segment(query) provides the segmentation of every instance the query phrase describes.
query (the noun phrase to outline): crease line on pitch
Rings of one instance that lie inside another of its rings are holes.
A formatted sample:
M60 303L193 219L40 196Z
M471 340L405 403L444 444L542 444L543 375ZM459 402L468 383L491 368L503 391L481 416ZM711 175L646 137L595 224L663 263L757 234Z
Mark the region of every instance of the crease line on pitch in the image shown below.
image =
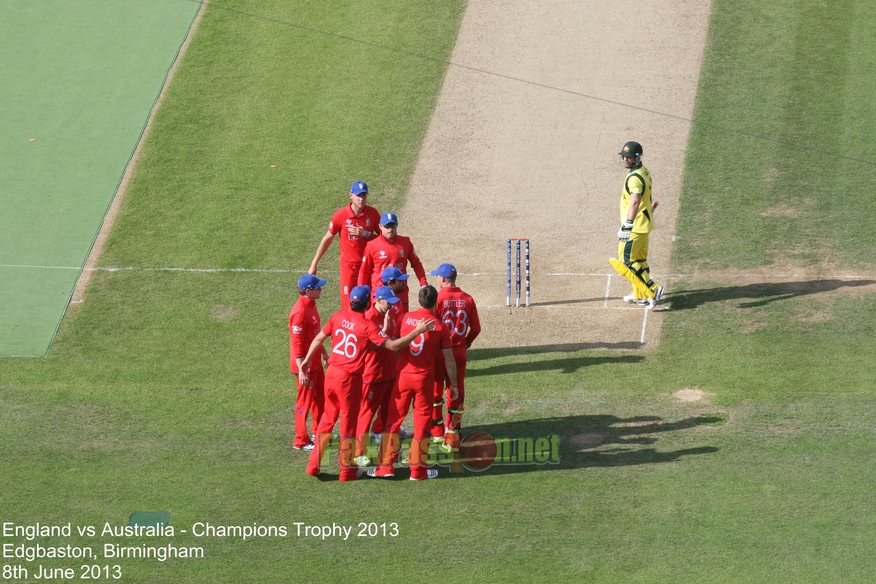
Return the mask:
M640 344L645 344L645 337L648 315L651 309L646 309L642 311L644 312L642 327L640 340Z

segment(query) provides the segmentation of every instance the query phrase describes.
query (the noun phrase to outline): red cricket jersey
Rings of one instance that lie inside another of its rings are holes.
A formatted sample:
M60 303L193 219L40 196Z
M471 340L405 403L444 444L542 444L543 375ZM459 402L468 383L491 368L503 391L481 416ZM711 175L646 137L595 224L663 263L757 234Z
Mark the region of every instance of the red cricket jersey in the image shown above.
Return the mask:
M364 372L366 356L369 350L378 347L382 347L388 337L377 327L361 313L348 309L343 309L333 314L321 331L330 337L331 349L329 355L329 364L350 373L360 375Z
M384 347L376 347L367 351L365 368L362 379L366 383L379 383L396 379L397 357L394 352ZM400 310L395 310L399 303L397 303L390 308L390 325L388 336L397 338L397 334L402 314ZM365 317L375 324L377 328L382 330L384 323L384 315L379 313L375 307L371 306L365 313Z
M434 376L434 367L436 356L439 350L451 347L450 330L438 320L433 329L419 335L406 347L399 351L398 360L398 372L420 376ZM421 307L418 311L407 313L402 319L399 332L400 336L404 336L413 330L424 319L435 318L434 312Z
M360 264L368 240L350 234L347 229L347 225L363 227L372 233L371 240L379 236L379 228L380 214L376 209L367 205L358 216L354 215L351 204L336 211L332 216L330 221L329 230L332 234L339 234L340 256L340 262L353 265L356 270Z
M456 347L469 347L481 331L477 308L473 298L456 286L448 286L439 290L435 311L437 316L450 330L452 345Z
M365 247L361 258L362 262L358 279L358 285L370 285L373 290L382 285L381 275L384 269L393 266L399 269L403 273L407 273L407 266L409 261L422 287L428 284L422 263L416 254L411 240L407 237L396 235L391 242L381 235L381 236L368 242Z
M290 369L295 375L299 373L295 358L303 358L307 353L315 337L320 330L321 322L315 301L301 295L291 310L288 321L290 336ZM321 367L321 357L317 355L311 360L308 372L312 372Z

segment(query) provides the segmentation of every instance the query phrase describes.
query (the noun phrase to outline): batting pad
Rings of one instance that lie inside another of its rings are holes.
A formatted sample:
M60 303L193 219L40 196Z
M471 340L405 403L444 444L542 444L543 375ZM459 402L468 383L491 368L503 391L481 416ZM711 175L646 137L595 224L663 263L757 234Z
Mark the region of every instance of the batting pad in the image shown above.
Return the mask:
M622 262L616 259L612 258L608 261L616 271L630 281L637 291L649 298L653 299L655 294L638 275Z

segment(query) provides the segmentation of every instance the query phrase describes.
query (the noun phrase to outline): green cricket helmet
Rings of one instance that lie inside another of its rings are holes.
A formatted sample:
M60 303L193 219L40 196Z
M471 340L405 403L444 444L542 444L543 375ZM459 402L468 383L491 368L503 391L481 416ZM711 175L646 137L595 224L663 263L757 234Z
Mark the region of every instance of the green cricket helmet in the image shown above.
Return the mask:
M622 157L634 157L641 156L643 153L642 145L637 142L633 141L627 141L623 146L619 154Z

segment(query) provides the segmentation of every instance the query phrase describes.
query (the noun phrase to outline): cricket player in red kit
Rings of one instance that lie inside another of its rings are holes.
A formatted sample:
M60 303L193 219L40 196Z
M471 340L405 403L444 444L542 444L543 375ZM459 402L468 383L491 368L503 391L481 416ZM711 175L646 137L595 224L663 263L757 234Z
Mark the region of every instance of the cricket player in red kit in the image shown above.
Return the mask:
M311 434L315 435L322 412L324 400L324 373L321 361L311 365L307 373L310 381L303 386L298 376L300 364L321 327L320 317L315 302L321 295L321 290L327 282L307 273L298 280L299 298L289 314L290 350L290 369L297 379L297 395L295 407L295 436L292 448L298 450L309 451L313 449ZM312 428L309 433L306 421L309 412L311 416ZM323 349L321 356L322 360L327 360L328 356Z
M350 204L338 210L332 215L328 230L320 242L309 270L310 274L316 275L319 262L330 246L335 235L339 233L341 308L350 308L349 294L356 285L364 251L368 241L376 238L380 217L379 212L366 204L368 193L367 184L358 180L350 186Z
M362 397L362 376L365 366L365 355L370 348L384 346L391 350L398 350L406 346L419 335L432 329L436 321L424 321L416 328L400 339L388 339L364 314L370 304L371 291L368 286L354 287L350 294L350 309L342 309L333 315L322 330L315 337L307 353L301 362L299 378L302 383L309 382L305 372L311 359L320 350L324 341L331 337L331 350L328 369L325 376L325 402L323 414L317 428L317 439L306 472L314 477L320 474L320 463L335 425L340 418L340 443L339 460L341 481L355 480L358 476L358 469L354 461L357 420Z
M356 435L358 439L355 462L359 466L371 466L371 461L365 452L374 415L380 408L387 409L397 375L397 357L394 352L384 347L379 347L367 352L363 383L362 402L358 418ZM390 339L399 337L398 333L403 312L394 309L400 300L389 286L380 286L374 293L372 306L365 312L365 317L374 323Z
M387 415L386 425L381 436L379 467L368 471L369 476L388 478L394 476L393 457L400 446L399 431L413 401L414 434L411 445L409 461L412 481L437 477L437 470L426 468L425 459L429 450L432 400L434 389L434 371L436 357L444 359L448 375L451 379L451 394L456 397L456 369L451 348L450 331L439 322L431 331L419 334L406 349L400 351L396 390ZM419 291L420 310L406 314L402 320L400 333L405 334L415 329L423 322L434 318L434 310L438 294L435 288L427 285Z
M458 385L458 393L455 399L450 396L450 387L451 380L446 373L440 359L436 364L435 389L435 401L432 414L432 436L436 439L443 436L444 446L455 450L459 448L460 440L461 420L464 409L465 387L464 383L467 361L467 351L481 331L477 308L473 298L456 286L457 272L454 266L444 262L430 274L438 278L439 286L436 314L441 322L450 330L451 345L456 367L456 381ZM446 419L442 421L442 407L445 397L445 383L447 388L447 408Z
M368 242L362 255L362 263L358 278L358 285L370 285L375 289L381 285L382 280L381 275L386 268L393 267L406 274L408 262L418 279L421 287L427 285L426 275L422 263L416 254L411 240L407 237L397 235L398 219L394 213L386 213L380 217L380 226L381 236ZM409 306L408 289L398 294L404 308L406 312Z
M406 281L410 275L402 273L398 268L393 266L385 269L381 275L382 284L392 290L397 297L406 290ZM371 430L374 435L380 435L385 427L385 419L392 395L392 391L384 393L382 401L377 408ZM398 338L401 319L407 311L400 302L390 305L390 315L393 325L390 333ZM412 432L401 428L399 436L403 439L414 436Z

